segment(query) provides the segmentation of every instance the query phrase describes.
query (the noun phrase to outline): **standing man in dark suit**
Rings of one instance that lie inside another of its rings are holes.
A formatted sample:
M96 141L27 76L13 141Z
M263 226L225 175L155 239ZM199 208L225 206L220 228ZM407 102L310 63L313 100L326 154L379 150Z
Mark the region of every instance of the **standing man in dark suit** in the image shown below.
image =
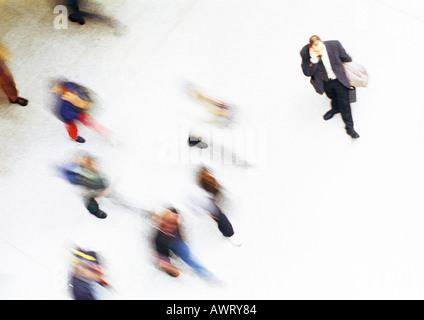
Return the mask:
M354 124L351 112L351 108L349 98L349 92L350 84L346 76L343 64L345 62L351 62L352 58L348 55L339 41L323 41L317 36L312 36L308 44L301 50L302 64L302 69L305 76L311 77L311 83L317 92L322 95L324 91L331 100L332 109L324 115L324 120L330 120L335 114L340 113L345 124L347 134L354 139L359 138L359 134L354 130Z

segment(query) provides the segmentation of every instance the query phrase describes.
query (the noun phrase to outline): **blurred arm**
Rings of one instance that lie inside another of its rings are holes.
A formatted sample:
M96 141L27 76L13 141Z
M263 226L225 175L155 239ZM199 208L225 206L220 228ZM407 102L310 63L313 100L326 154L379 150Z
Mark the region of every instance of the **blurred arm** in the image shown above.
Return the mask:
M340 59L344 62L352 62L352 58L349 56L340 42L338 42L339 48Z
M305 47L301 52L302 61L302 65L301 65L304 75L309 77L315 74L316 70L317 71L319 59L315 59L310 57L308 47Z

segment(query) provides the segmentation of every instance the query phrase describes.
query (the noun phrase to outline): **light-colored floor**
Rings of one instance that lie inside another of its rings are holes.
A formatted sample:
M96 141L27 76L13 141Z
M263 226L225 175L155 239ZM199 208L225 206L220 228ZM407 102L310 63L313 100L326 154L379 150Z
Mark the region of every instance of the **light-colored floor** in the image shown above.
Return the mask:
M109 297L115 299L173 299L422 298L424 260L422 254L424 211L422 199L424 120L421 77L424 66L422 33L424 18L422 1L258 0L104 0L99 11L121 22L119 30L91 20L83 27L71 23L65 31L53 27L55 1L10 0L0 2L0 38L12 52L10 66L22 96L30 100L29 108L10 106L3 97L0 107L0 253L0 299L69 299L66 286L69 269L69 247L74 242L101 253L105 261L108 279L115 289ZM74 189L56 176L54 168L77 150L90 151L119 172L121 192L149 208L168 202L178 205L191 180L195 165L172 161L173 146L185 151L185 111L189 101L180 91L181 79L190 79L236 105L240 116L239 128L255 137L249 140L254 166L248 168L214 163L214 168L232 198L225 209L245 244L238 249L221 237L215 226L207 219L183 211L188 242L199 259L225 283L220 286L211 286L189 273L178 279L173 279L157 270L151 262L149 239L151 230L140 217L104 201L101 206L110 216L102 222L87 213ZM321 118L329 107L328 98L317 95L301 72L299 51L313 33L327 40L339 39L353 59L366 67L370 75L370 87L358 90L358 102L353 105L353 116L361 139L353 141L345 134L340 117L326 123ZM95 117L115 132L120 144L114 147L83 127L81 131L88 143L78 147L68 139L62 124L51 114L48 87L51 78L59 76L82 83L97 93L101 107Z

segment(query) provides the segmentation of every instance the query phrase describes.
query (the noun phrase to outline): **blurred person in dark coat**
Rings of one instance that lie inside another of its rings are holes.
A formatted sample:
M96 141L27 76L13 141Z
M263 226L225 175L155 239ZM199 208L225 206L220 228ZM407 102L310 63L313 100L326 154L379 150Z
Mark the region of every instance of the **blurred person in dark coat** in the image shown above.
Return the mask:
M338 113L340 113L345 124L347 134L355 139L359 138L359 134L355 130L351 110L349 95L350 84L346 76L343 63L352 61L352 59L347 53L339 41L322 41L317 35L310 37L309 44L304 46L300 53L302 60L302 68L304 75L311 78L311 83L317 92L322 95L324 91L331 100L331 110L324 115L324 120L329 120Z
M104 272L96 252L92 251L86 251L79 248L72 250L72 256L73 258L71 278L69 282L72 297L76 300L98 300L102 297L99 293L101 287L110 288L109 284L104 279Z

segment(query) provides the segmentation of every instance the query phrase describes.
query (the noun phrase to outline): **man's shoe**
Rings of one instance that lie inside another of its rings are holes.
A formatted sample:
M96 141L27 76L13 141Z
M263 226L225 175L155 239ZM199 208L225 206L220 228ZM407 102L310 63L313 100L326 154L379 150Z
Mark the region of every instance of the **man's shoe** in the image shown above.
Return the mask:
M335 110L331 110L327 112L323 117L325 121L327 121L333 118L334 116L337 112L333 111Z
M197 148L202 149L206 149L208 148L208 144L207 144L204 142L200 141L196 146Z
M26 99L19 97L14 101L10 100L11 103L14 104L18 104L22 106L27 106L29 101Z
M188 141L188 145L191 147L193 147L197 145L200 141L200 139L193 137L189 137Z
M104 212L100 210L96 213L91 213L95 216L100 219L105 219L107 216L108 215Z
M78 135L75 141L78 143L82 143L81 144L86 142L87 141L83 138L79 136Z
M348 131L347 129L347 134L351 136L353 139L357 139L361 137L359 135L354 129L349 129Z
M85 23L85 21L81 14L82 13L77 12L75 13L74 13L68 16L68 19L72 22L79 23L80 25L84 25Z
M208 144L207 144L203 142L198 138L193 137L189 137L188 141L188 145L191 147L197 147L201 149L205 149L208 148Z

